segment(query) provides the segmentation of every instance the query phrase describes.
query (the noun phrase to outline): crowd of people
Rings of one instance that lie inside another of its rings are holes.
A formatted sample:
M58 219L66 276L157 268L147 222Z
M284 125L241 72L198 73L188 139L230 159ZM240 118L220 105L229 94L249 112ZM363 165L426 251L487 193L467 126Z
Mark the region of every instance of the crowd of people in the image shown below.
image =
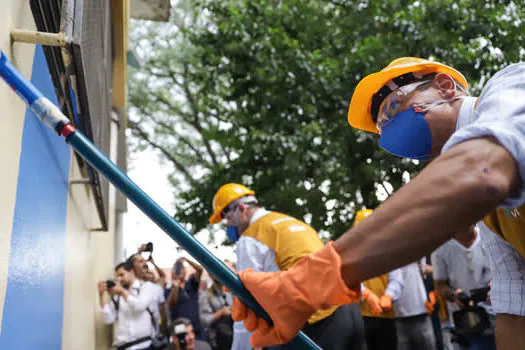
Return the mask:
M100 282L101 309L107 323L115 323L115 344L118 349L144 349L162 341L162 333L171 335L170 342L177 346L209 340L218 348L218 337L208 330L218 318L229 316L234 322L230 349L239 350L254 348L284 349L293 348L288 342L301 330L323 349L495 349L495 340L501 350L521 348L525 340L525 259L524 220L521 214L525 198L525 154L522 93L525 64L515 64L505 68L488 81L479 98L469 96L466 78L455 69L440 63L413 57L403 57L393 61L383 69L362 79L354 92L348 113L349 123L355 128L379 134L379 145L388 152L400 157L431 161L418 175L375 210L357 212L355 226L334 242L324 245L313 228L300 220L261 208L253 190L233 182L220 187L213 200L210 224L225 222L227 237L236 244L237 267L241 281L271 317L274 324L270 325L234 297L231 308L226 297L218 296L221 288L215 284L210 292L199 292L199 280L203 272L197 264L189 262L197 273L187 277L181 264L174 264L174 286L164 292L149 282L142 259L136 255L116 267L117 282ZM150 306L166 304L170 320L160 311L151 310ZM106 302L102 300L106 290L112 298ZM146 325L147 314L152 321Z
M152 243L141 245L138 252L132 255L124 262L118 264L115 268L115 279L98 282L100 309L105 324L113 324L113 346L118 350L128 349L132 350L145 349L168 350L225 350L231 348L233 336L233 321L231 317L231 307L233 300L231 294L225 290L221 284L211 276L210 286L202 278L204 271L200 265L187 258L179 258L172 267L170 285L164 271L156 265L152 256ZM191 267L194 272L190 274L186 272ZM226 260L227 265L233 269L233 265ZM144 255L149 251L149 257ZM150 263L154 271L149 268Z
M478 97L470 96L466 79L459 71L442 63L414 57L403 57L394 60L381 70L363 78L354 91L348 112L348 121L354 128L378 134L379 145L394 156L428 162L422 171L386 200L365 220L322 248L308 253L291 267L274 272L253 269L239 272L242 282L272 318L273 324L269 325L235 298L232 310L233 320L244 321L247 330L252 331L249 342L254 346L268 346L285 343L307 327L311 316L320 310L356 302L363 296L378 311L393 302L397 341L391 343L403 348L433 348L436 343L445 344L438 320L425 314L433 309L439 296L460 310L449 310L454 324L450 330L461 348L494 348L494 337L500 350L521 348L525 342L525 250L523 208L525 200L524 108L520 97L524 90L525 63L508 65L489 80ZM241 206L242 198L234 201L232 208L216 206L215 215L219 215L244 236L243 216L251 212ZM360 283L384 274L382 282L386 291L375 296ZM430 266L418 263L420 258L431 253L432 277L436 279L437 293L428 293ZM490 279L490 308L482 305L487 299ZM475 264L484 258L491 265ZM287 235L276 234L279 241Z
M429 256L382 275L363 282L360 287L361 297L337 307L321 307L311 315L301 330L323 349L351 349L364 350L397 349L401 350L424 349L438 350L473 349L495 349L494 330L494 315L487 300L491 273L481 240L480 227L484 227L485 235L493 234L480 222L442 245ZM254 350L250 340L256 326L245 316L232 316L233 296L197 263L187 258L177 258L171 270L171 279L169 283L165 272L156 265L152 255L152 243L141 245L137 252L115 267L115 279L98 282L100 309L105 323L113 325L115 349L204 350ZM241 271L277 272L287 270L307 255L324 247L316 231L305 223L283 214L268 211L260 207L253 191L240 184L228 184L220 188L214 200L215 210L220 213L219 217L209 219L213 224L226 219L229 239L236 243L237 267ZM357 212L354 226L360 224L373 210L365 209ZM283 344L263 347L269 349L293 349L292 345ZM235 266L227 260L225 264L235 272ZM278 304L278 295L268 295ZM234 322L233 317L245 320Z

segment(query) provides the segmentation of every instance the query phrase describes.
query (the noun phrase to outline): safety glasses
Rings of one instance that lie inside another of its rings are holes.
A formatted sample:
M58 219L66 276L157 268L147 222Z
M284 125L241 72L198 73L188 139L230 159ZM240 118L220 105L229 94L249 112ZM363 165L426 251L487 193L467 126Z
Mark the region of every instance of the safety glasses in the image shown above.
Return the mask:
M400 112L401 108L407 100L410 94L414 91L419 87L429 83L433 80L425 80L416 82L402 86L392 92L385 100L380 107L377 120L376 126L380 134L382 132L382 128L391 120L391 118Z
M225 219L226 217L227 219L228 214L234 212L235 210L238 206L238 204L233 204L235 205L230 205L225 208L221 213L221 218Z

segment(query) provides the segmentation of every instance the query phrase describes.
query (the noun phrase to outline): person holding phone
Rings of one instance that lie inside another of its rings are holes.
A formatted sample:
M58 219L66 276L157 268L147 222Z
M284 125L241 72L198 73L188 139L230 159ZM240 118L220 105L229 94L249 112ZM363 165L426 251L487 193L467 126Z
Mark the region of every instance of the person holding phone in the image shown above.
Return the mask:
M200 323L198 302L199 298L199 287L202 274L204 269L198 264L186 258L182 257L175 262L172 271L172 287L165 291L171 321L181 317L188 318L191 322L197 339L205 340L205 332ZM194 268L196 272L188 276L184 262L186 262Z
M148 244L142 245L138 252L130 256L127 261L131 264L136 272L136 277L141 281L145 283L150 284L152 289L155 290L155 298L149 306L149 310L151 310L155 328L154 336L153 337L154 349L162 349L167 342L168 334L168 328L167 330L168 320L166 310L166 302L164 288L150 280L150 275L151 271L150 271L146 260L141 253L143 247L148 247L151 254L153 249L153 245L149 242ZM149 259L152 260L152 256L150 254Z
M138 253L140 253L146 262L146 268L144 274L144 279L153 283L158 284L162 289L166 288L166 276L164 272L155 262L153 256L153 242L143 243L139 248ZM148 267L147 263L151 264L157 273L158 275L158 279L152 270ZM146 256L149 252L149 256L145 257Z
M99 294L100 311L106 324L113 324L113 345L118 350L135 350L150 349L152 345L152 341L151 337L154 331L154 327L151 316L151 311L147 309L156 296L156 291L151 283L146 283L136 278L135 272L132 265L127 261L117 265L115 269L115 281L99 281L97 286ZM109 300L105 301L104 296L107 292L109 296Z

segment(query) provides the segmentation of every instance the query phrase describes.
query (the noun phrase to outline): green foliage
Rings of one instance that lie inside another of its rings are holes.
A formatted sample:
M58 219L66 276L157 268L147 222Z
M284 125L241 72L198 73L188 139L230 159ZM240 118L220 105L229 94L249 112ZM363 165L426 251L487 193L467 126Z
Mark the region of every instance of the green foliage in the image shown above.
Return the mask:
M180 3L175 7L171 22L167 24L135 23L132 34L133 47L144 60L144 69L131 75L129 83L130 125L137 151L149 147L158 150L175 169L170 178L175 195L176 217L197 232L206 227L214 193L223 183L238 182L253 188L264 206L309 221L315 229L327 231L333 239L345 232L351 225L355 211L363 206L373 208L379 204L378 190L399 188L419 167L412 162L391 157L378 148L376 136L352 129L347 122L347 110L353 90L361 78L384 67L390 60L402 56L428 57L452 65L464 73L477 94L483 82L501 68L523 58L521 22L525 7L521 2L468 0L388 1L351 1L289 0L285 1L239 0L203 1Z

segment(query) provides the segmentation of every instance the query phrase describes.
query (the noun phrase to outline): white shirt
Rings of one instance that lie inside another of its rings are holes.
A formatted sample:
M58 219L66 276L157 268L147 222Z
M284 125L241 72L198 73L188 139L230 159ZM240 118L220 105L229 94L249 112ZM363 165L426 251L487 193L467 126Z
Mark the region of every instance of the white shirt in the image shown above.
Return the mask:
M160 322L159 323L160 316L160 312L159 308L166 302L163 288L159 285L152 282L147 281L142 283L151 284L154 289L156 290L156 294L155 298L149 306L149 311L150 309L152 313L155 321L155 331L154 335L159 333L160 329L159 330Z
M433 275L434 280L447 281L453 290L460 289L468 294L470 290L480 288L487 287L492 278L488 257L481 243L481 237L477 228L478 235L472 245L467 248L454 239L447 241L432 253ZM451 302L447 302L450 314L458 309L457 305Z
M525 105L524 101L525 91L525 62L510 65L493 76L484 87L479 97L476 108L472 98L465 98L459 113L456 131L443 147L442 153L455 145L470 139L492 136L511 154L518 165L523 185L525 183ZM525 259L507 242L500 237L490 232L486 235L482 234L482 239L490 257L493 280L491 290L492 305L494 312L525 316L525 298L523 294L525 290ZM525 202L525 184L519 193L506 199L501 208L516 208Z
M403 274L401 269L397 269L388 273L388 282L384 294L387 294L391 296L393 300L398 299L402 292L404 284L403 278Z
M491 279L490 265L485 251L481 243L481 239L479 231L473 243L469 248L467 248L454 239L447 241L432 253L433 273L434 280L448 280L452 289L461 289L467 293L472 289L487 287Z
M273 272L280 271L275 261L275 252L267 246L253 237L249 237L242 235L236 243L237 267L238 272L250 268L257 272ZM232 350L250 350L251 346L249 340L251 333L245 329L243 322L234 322L234 335L233 339ZM255 212L250 219L250 225L262 217L271 212L259 207Z
M525 63L510 65L493 76L484 87L479 97L476 108L474 110L475 98L470 97L464 100L459 113L456 130L452 136L443 147L442 154L450 148L467 140L492 136L510 153L518 164L522 181L525 184L525 72ZM525 186L522 186L521 191L513 197L508 198L501 207L512 208L518 207L525 202Z
M401 318L425 314L427 314L427 311L425 307L425 301L427 301L427 297L425 287L419 269L418 263L415 262L388 273L394 275L401 273L403 282L401 290L397 290L392 296L395 315L396 317Z
M113 330L114 338L113 346L118 346L145 337L150 337L153 333L153 327L150 315L146 309L157 297L157 290L152 283L145 283L136 279L129 291L128 290L127 301L122 297L114 297L118 302L118 316L115 303L109 302L99 309L102 313L103 319L106 324L114 324ZM147 348L151 345L151 341L147 341L130 347L129 350L135 350Z

